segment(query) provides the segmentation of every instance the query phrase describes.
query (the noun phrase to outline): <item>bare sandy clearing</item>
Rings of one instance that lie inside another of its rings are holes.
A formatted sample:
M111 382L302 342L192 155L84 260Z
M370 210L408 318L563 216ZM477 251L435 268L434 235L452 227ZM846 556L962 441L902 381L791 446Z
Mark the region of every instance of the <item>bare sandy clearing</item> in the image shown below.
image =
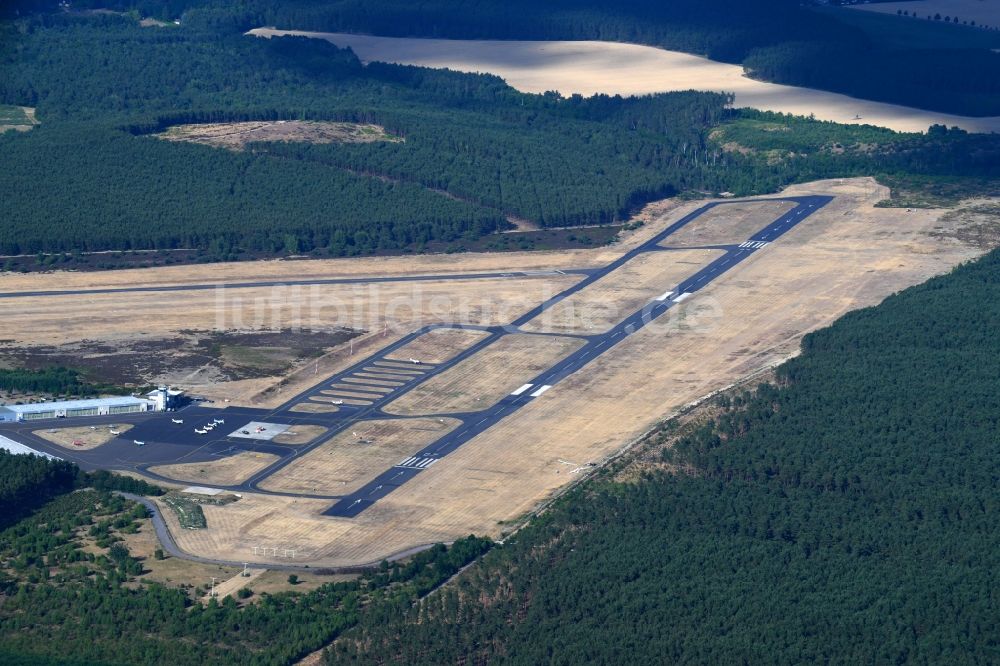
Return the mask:
M260 486L267 490L289 492L344 494L352 492L386 469L412 455L433 441L453 430L460 422L454 419L399 419L393 420L361 422L351 429L340 433L267 479Z
M384 411L405 415L470 411L486 408L584 344L580 339L549 336L514 335L504 336L473 356L421 384L387 406Z
M635 95L674 91L697 90L735 93L734 107L749 107L844 123L861 122L902 131L926 131L931 124L955 125L974 132L1000 132L1000 117L971 118L858 99L835 93L756 81L744 76L742 67L716 62L696 56L641 45L593 41L485 41L397 38L259 28L249 32L255 36L300 35L325 39L342 47L350 46L363 61L379 61L496 74L521 91L536 93L554 90L564 95L577 94L589 96L597 93Z
M868 4L848 5L850 8L878 13L895 14L899 11L906 11L919 17L924 20L929 16L939 14L943 17L956 17L961 21L974 21L979 26L1000 27L1000 4L994 0L910 0Z
M278 460L278 456L264 453L242 452L237 454L206 462L184 463L157 466L150 468L152 472L180 481L195 484L222 485L235 485L241 483L258 471Z
M607 331L630 314L639 310L666 292L675 290L680 282L725 253L720 250L680 250L678 251L645 253L631 260L617 270L558 303L524 325L521 330L533 332L595 334ZM759 217L758 226L764 226L771 218Z
M369 143L378 141L399 142L403 140L388 134L380 125L321 121L262 121L176 125L154 136L163 140L188 142L241 151L247 144L255 142L297 142L321 144L334 143Z
M32 433L67 449L76 450L89 450L105 444L116 436L109 427L103 425L92 428L87 426L63 428L49 428L36 430ZM119 433L124 433L132 428L133 424L119 424L114 429Z

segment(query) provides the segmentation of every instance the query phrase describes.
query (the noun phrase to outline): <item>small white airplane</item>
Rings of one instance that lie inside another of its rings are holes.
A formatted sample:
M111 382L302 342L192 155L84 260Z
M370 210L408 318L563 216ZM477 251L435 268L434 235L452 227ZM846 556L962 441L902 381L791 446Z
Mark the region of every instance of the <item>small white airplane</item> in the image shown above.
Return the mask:
M135 445L140 446L144 446L146 442L138 440L133 440Z
M222 419L213 419L213 423L218 424L224 424L226 420Z
M120 431L114 429L110 429L109 432L112 435L116 436L121 434Z
M196 427L195 432L198 434L207 434L208 431L204 429L197 429Z
M423 362L420 360L412 357L408 359L410 363L415 364L420 364Z
M344 405L343 400L335 400L331 401L332 406L333 405Z
M184 423L183 419L171 419L173 423L178 424L182 424Z

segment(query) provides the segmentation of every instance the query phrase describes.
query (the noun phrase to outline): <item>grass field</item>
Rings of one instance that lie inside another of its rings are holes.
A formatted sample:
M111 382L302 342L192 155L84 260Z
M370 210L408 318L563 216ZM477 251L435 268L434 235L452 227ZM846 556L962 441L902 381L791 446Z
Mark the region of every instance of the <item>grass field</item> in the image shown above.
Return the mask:
M484 409L583 345L583 341L575 338L521 335L514 334L502 337L473 356L424 382L384 408L386 412L407 415L472 411Z
M521 330L536 332L591 334L605 332L630 314L639 310L667 291L676 289L678 283L723 254L722 250L682 250L669 252L647 253L630 260L624 266L558 303L524 325Z
M208 462L188 463L154 466L151 471L179 481L193 484L224 485L237 485L258 471L279 459L276 455L252 452L242 452L231 456L221 457Z
M106 443L115 437L111 432L111 428L103 425L95 428L85 426L65 428L50 428L35 430L34 434L65 448L73 450L86 450L95 448ZM123 434L132 428L133 424L117 424L114 429Z
M908 46L914 48L1000 48L1000 33L990 31L951 22L944 22L943 17L958 18L960 22L974 22L978 26L984 26L995 29L1000 27L1000 5L993 0L912 0L897 2L859 4L840 9L836 14L840 19L862 28L875 38L881 38L890 45ZM897 17L897 11L907 11L911 16ZM936 15L940 15L943 20L927 20Z
M337 435L265 480L260 487L271 491L331 494L344 494L354 491L379 473L413 454L455 428L460 422L453 419L404 419L400 420L367 421Z
M6 105L0 105L0 133L10 130L21 131L27 131L39 123L35 117L35 108Z

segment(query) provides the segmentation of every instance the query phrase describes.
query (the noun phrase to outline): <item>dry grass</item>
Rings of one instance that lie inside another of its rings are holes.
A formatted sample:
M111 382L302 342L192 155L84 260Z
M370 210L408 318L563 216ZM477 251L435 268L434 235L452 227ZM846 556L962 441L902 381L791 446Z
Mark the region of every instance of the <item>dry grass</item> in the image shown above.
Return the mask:
M400 142L401 138L390 135L380 125L321 121L294 121L262 121L176 125L155 136L164 140L196 143L234 150L243 150L248 144L256 142L295 142L319 144L344 143Z
M333 405L307 402L300 402L290 408L290 411L305 413L333 413L339 411L338 407Z
M403 420L368 421L357 424L354 430L344 431L268 478L261 485L262 489L283 492L346 494L354 491L388 468L406 458L454 429L460 422L453 419L407 419Z
M325 426L309 425L296 425L274 437L271 441L278 443L292 445L304 444L319 436L327 430Z
M676 291L677 284L724 253L716 250L682 250L678 251L645 253L631 260L619 269L551 307L522 327L524 331L559 333L595 334L607 331L630 314L639 310L667 291ZM760 225L767 224L765 219Z
M672 247L682 247L742 243L771 222L795 207L794 202L782 201L766 201L754 203L733 203L717 206L704 213L665 240L662 245Z
M237 485L279 459L276 455L253 452L241 452L234 455L220 458L206 462L173 464L150 467L151 471L179 481L189 482L193 484L224 485Z
M385 358L392 360L407 361L411 358L418 359L424 363L439 364L449 360L467 348L488 335L485 331L454 329L435 329L417 338Z
M405 415L474 411L488 407L583 345L582 339L514 334L502 337L472 357L421 384L384 408L387 412Z
M209 529L177 533L182 546L203 554L239 558L249 556L248 547L265 539L298 545L310 562L342 565L372 562L416 544L455 539L470 532L496 536L506 529L504 523L533 508L579 474L561 460L578 465L601 460L646 430L654 421L711 392L794 354L804 333L827 324L848 310L876 303L888 295L983 253L953 238L931 237L943 211L874 208L873 204L888 195L868 178L817 183L789 188L788 195L827 193L838 195L834 201L763 251L712 283L663 321L642 329L539 398L457 450L353 520L321 517L330 502L250 495L228 507L206 507ZM371 467L377 474L396 459ZM672 212L673 220L685 212L681 207Z
M41 429L33 431L34 434L60 446L73 450L89 450L105 444L116 436L110 432L110 427L102 425L94 428L84 426L78 427ZM133 424L118 424L115 429L120 433L124 433L132 428Z
M971 118L858 99L830 92L763 82L746 77L741 66L717 62L697 56L634 44L594 41L487 41L381 37L349 34L275 30L261 27L249 33L265 37L284 34L301 35L325 39L343 47L351 47L364 62L373 60L498 75L523 92L541 93L555 90L566 96L577 93L587 96L598 94L642 95L662 92L696 90L730 93L735 95L734 107L749 107L844 123L861 122L901 131L922 132L935 123L960 126L970 131L1000 132L1000 117ZM960 2L964 0L931 0L935 3ZM925 1L912 3L925 7ZM854 121L856 113L862 120Z

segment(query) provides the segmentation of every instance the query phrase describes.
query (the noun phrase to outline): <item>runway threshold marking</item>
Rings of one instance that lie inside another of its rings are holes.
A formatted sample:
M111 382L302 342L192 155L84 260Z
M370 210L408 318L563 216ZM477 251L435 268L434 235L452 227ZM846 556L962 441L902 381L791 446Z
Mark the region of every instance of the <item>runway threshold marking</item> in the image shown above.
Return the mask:
M692 296L692 292L685 292L673 299L673 303L678 303L682 302Z
M672 291L668 291L655 298L656 301L664 301L671 296L674 292Z
M544 393L551 388L551 385L544 385L529 395L532 397L539 397Z
M529 383L523 385L511 393L510 395L516 396L520 395L526 391L534 385Z

